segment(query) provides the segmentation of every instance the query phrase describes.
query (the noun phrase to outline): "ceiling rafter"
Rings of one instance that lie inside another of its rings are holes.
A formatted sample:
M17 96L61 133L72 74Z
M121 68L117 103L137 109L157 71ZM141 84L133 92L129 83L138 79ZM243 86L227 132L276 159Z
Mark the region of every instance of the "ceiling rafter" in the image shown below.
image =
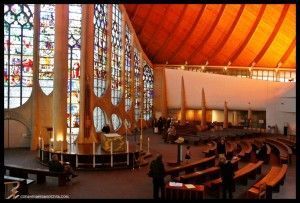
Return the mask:
M160 31L161 27L162 27L163 23L164 22L166 18L165 17L167 13L169 10L170 5L168 4L166 9L160 19L157 28L154 29L154 31L151 36L149 40L146 42L145 47L146 50L150 50L148 48L149 43L150 45L154 39L154 36L156 36L157 32Z
M160 46L157 50L159 51L155 53L157 54L154 54L154 56L152 56L152 61L155 61L156 58L164 48L168 44L170 39L170 38L174 35L170 34L169 35L164 41L162 45L163 46ZM176 32L175 31L175 30L178 26L178 25L182 20L184 18L182 18L184 14L187 10L187 4L185 4L183 9L182 9L180 14L179 17L176 22L173 26L170 33Z
M138 34L139 38L145 26L148 21L148 19L150 15L152 12L153 8L153 4L152 3L150 9L148 9L148 12L144 20L142 21L144 22L140 28L137 32L137 36Z
M263 15L266 8L266 4L263 4L260 9L259 12L259 13L256 18L255 21L249 31L247 36L246 36L241 44L233 53L229 58L229 60L233 63L240 54L242 51L246 46L253 35L253 34L257 28L258 25L261 20Z
M289 4L285 4L283 8L280 16L272 32L267 41L264 45L263 47L255 58L248 66L251 66L252 62L259 63L259 62L269 48L274 39L278 33L279 30L284 20L289 8Z
M280 59L277 64L281 62L283 65L288 58L296 46L296 37L294 37L294 38L287 50L286 50L284 54Z
M177 47L171 56L171 58L167 59L167 61L171 61L172 59L176 57L179 52L184 44L194 31L196 26L199 22L199 21L201 18L204 12L206 5L205 3L204 5L202 5L195 20L194 20L193 24L190 28L190 29L186 35L185 36L183 40L182 39L180 43Z
M141 6L136 6L136 7L133 13L132 18L129 19L133 22L134 22L134 21Z
M200 43L197 47L187 59L187 61L190 61L195 55L199 53L199 50L201 50L204 44L209 38L211 35L211 34L216 27L216 26L220 20L226 6L226 4L222 4L221 9L220 8L218 14L209 30L210 31L207 31L205 35L202 39Z
M245 4L242 4L240 7L240 8L237 15L234 20L231 26L227 32L222 39L222 40L213 51L213 52L209 54L209 56L206 61L208 61L213 60L216 56L222 49L228 40L232 33L238 23L241 16L244 10L245 6Z

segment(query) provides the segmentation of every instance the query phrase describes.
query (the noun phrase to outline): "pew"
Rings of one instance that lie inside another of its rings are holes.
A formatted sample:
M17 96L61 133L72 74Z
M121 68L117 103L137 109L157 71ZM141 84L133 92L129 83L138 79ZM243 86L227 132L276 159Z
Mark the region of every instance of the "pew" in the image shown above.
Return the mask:
M280 156L280 160L282 164L289 163L287 162L291 161L292 151L290 147L289 147L285 144L277 140L268 138L266 139L266 143L267 143L271 145L276 148L279 152Z
M241 142L237 144L240 145L241 149L240 154L239 152L238 156L245 160L249 160L250 159L250 155L252 150L252 148L251 144L247 141L239 141Z
M193 185L193 188L189 188L184 184L179 185L181 186L172 186L171 183L167 183L165 186L165 194L163 198L163 199L170 200L196 200L203 199L204 197L204 186L202 185Z
M185 171L186 175L187 173L191 173L193 172L197 169L201 170L202 169L206 169L204 168L210 167L215 165L215 156L211 156L213 157L209 157L198 160L190 163L168 169L165 170L165 176L170 175L171 175L172 178L175 177L179 176L179 173Z
M69 175L63 172L51 172L47 169L37 168L34 169L30 168L26 168L22 166L12 165L8 164L4 164L6 165L4 166L6 170L9 170L9 175L12 176L21 178L28 179L28 174L36 174L37 180L37 184L41 184L46 182L46 176L58 177L58 184L59 186L63 186L66 185L66 179L68 176Z
M295 153L296 147L296 142L283 138L277 138L277 140L285 144L291 148L293 152L294 151Z
M235 172L234 178L234 182L238 182L244 185L247 185L248 178L255 179L256 174L260 174L263 162L264 161L259 161L255 163L249 163ZM222 181L221 177L216 179L208 181L204 183L204 186L209 189L217 189L218 195L219 193L221 188Z
M267 150L267 159L264 160L264 163L268 164L270 159L271 152L271 148L269 144L266 144ZM255 139L255 140L252 141L252 143L256 148L260 148L262 146L262 142Z
M249 198L258 198L260 190L258 189L262 186L260 185L266 184L266 198L271 199L272 199L272 194L273 190L279 192L279 186L282 185L283 185L286 173L288 168L286 164L281 165L283 166L273 166L268 172L268 173L255 183L247 192L248 199Z

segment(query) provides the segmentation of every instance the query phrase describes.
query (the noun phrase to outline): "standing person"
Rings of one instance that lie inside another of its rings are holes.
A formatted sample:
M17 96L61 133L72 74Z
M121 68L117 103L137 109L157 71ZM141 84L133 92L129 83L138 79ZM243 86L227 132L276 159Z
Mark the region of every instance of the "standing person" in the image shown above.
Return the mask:
M229 195L229 199L232 199L232 191L234 184L234 167L232 163L223 156L221 156L219 161L220 173L222 174L220 174L222 181L222 195L223 199L226 199L227 197L227 191Z
M188 163L191 158L190 146L187 146L186 149L185 160L186 158L186 163Z
M225 157L226 153L226 147L225 140L223 139L221 139L221 141L217 143L217 151L218 155L219 155L223 154Z
M157 124L158 128L159 134L161 134L163 129L163 124L162 117L160 117Z
M162 160L162 156L161 154L157 154L156 159L151 162L150 167L148 174L149 177L152 177L153 185L153 198L155 199L164 198L165 182L164 183L165 170L164 165ZM159 189L161 191L161 195L159 198Z

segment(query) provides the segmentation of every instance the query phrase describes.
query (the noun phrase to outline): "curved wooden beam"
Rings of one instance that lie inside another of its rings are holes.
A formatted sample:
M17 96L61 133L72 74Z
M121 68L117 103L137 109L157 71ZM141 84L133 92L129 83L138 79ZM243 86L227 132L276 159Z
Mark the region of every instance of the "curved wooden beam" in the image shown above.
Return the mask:
M156 36L157 32L160 31L163 24L166 18L165 17L169 9L170 5L171 4L168 4L166 9L160 19L159 22L158 26L156 28L152 34L149 41L147 43L146 41L145 48L148 52L149 48L148 50L148 45L151 44L154 39L154 36Z
M266 4L263 4L260 9L259 13L256 18L255 21L249 31L247 36L245 37L243 42L241 44L238 49L237 48L229 58L229 60L233 63L240 54L241 52L245 47L248 43L253 34L257 27L263 15L266 8Z
M185 44L187 40L191 35L194 31L196 26L201 18L204 12L206 5L205 3L204 5L202 5L195 20L190 28L190 29L185 36L184 39L182 39L180 43L177 47L173 53L172 55L171 53L171 58L168 58L167 61L171 61L172 59L176 57L179 52L179 50L181 50L183 45Z
M187 59L187 61L188 61L192 60L190 59L197 55L202 48L204 44L209 38L211 35L211 34L216 27L216 26L219 22L224 11L226 4L222 4L221 8L218 13L218 14L209 30L207 31L205 35L202 39L200 43L192 53Z
M212 53L209 54L209 56L206 61L208 61L213 60L216 56L222 49L228 40L236 26L239 21L240 18L244 10L245 6L245 4L243 4L241 5L236 17L235 18L231 26L227 32L224 36L221 42L220 41L216 48L217 49L214 49Z
M184 18L182 18L184 14L187 10L187 4L185 4L183 9L182 9L180 14L179 17L176 22L173 26L168 37L165 39L163 44L157 49L159 51L152 57L152 61L155 61L156 58L166 46L169 42L170 38L172 37L174 32L175 32L175 30L178 26L178 25L182 20Z
M142 21L144 22L141 27L137 32L137 34L139 37L142 32L145 26L148 21L148 19L150 15L152 12L153 8L153 4L152 3L150 9L148 9L148 12L144 20Z
M132 10L133 11L129 13L127 9L127 8L126 4L124 4L125 9L130 19L131 14L135 12L137 8L138 4L134 4L134 6ZM127 5L131 5L132 4L127 4Z
M290 45L284 54L281 58L277 63L277 64L281 62L283 65L285 62L288 58L292 52L293 50L296 46L296 37L294 37L294 38Z
M284 20L286 15L289 8L289 4L285 4L283 8L280 16L272 32L267 41L264 45L263 47L258 54L254 59L248 66L251 66L252 62L258 63L264 55L270 46L276 36L277 35L280 28Z
M135 9L131 18L130 19L132 23L133 23L133 22L135 19L138 12L140 8L140 5L137 5Z

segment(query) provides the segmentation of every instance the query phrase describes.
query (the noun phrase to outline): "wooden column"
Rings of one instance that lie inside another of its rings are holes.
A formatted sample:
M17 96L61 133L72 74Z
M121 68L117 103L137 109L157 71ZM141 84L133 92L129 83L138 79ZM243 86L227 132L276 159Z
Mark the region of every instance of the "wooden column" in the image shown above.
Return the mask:
M61 150L61 145L60 140L63 140L64 149L66 149L66 135L67 127L66 123L67 107L67 93L68 71L68 35L69 11L68 4L56 4L55 7L56 12L55 15L55 45L54 66L53 105L53 120L54 140L54 144L53 146L54 150Z
M238 124L237 119L237 111L233 111L233 125L236 126Z
M33 74L32 101L32 135L31 146L31 150L35 150L38 149L38 145L40 133L41 131L40 116L39 97L39 93L41 90L39 86L39 62L38 64L39 58L39 40L40 10L40 4L36 4L34 8L34 15L35 13L34 20L34 26L33 51Z
M181 82L181 124L185 124L186 122L186 108L185 103L186 105L185 96L184 81L184 79L182 75Z
M97 143L98 141L96 137L95 128L94 128L92 116L94 104L93 89L93 69L94 65L93 60L93 54L91 54L91 50L94 50L94 20L93 22L94 14L94 4L82 4L82 18L81 49L80 84L80 123L79 136L77 140L78 143L93 143L93 142Z
M202 128L206 127L206 108L205 93L203 87L202 89L202 100L201 104L202 108L201 117L201 127L204 127Z
M167 98L167 93L166 82L165 71L165 67L162 71L162 97L161 96L162 103L161 108L162 106L161 112L162 110L162 117L166 117L164 118L168 117L168 113Z
M228 110L227 103L225 100L224 105L224 115L223 128L228 128Z

